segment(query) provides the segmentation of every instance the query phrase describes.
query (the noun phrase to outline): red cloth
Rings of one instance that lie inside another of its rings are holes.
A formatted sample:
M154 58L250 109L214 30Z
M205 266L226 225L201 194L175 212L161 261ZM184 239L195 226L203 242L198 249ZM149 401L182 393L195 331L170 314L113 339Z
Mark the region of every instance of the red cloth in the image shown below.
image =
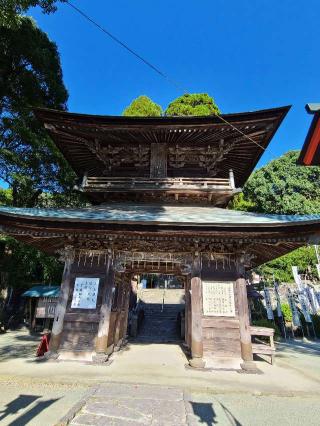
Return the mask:
M41 339L41 341L37 349L36 355L37 357L44 356L45 353L48 352L49 348L50 334L44 334Z

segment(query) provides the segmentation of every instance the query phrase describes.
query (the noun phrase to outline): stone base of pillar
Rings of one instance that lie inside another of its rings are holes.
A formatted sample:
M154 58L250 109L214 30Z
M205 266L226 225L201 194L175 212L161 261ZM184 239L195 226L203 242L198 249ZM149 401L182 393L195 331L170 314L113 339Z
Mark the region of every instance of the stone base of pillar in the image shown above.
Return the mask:
M191 358L189 361L189 365L194 368L204 368L205 366L205 361L201 358Z
M256 362L250 361L242 361L244 362L240 364L242 370L243 370L248 373L256 374L260 372L260 371L257 367L255 363Z
M102 364L108 361L109 357L109 355L104 353L94 353L96 354L92 355L92 362L98 364Z
M44 354L44 357L49 360L57 360L59 356L59 353L55 351L49 351Z
M114 352L117 352L121 349L123 342L121 338L117 343L115 347L114 348Z

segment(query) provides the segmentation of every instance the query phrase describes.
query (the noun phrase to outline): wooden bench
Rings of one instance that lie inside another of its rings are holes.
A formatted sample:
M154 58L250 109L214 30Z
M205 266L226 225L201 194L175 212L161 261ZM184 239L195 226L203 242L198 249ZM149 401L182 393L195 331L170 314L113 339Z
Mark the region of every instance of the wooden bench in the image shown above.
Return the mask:
M250 326L250 333L253 338L252 349L253 354L257 354L268 355L271 357L271 365L273 365L275 356L274 335L274 329L265 327ZM269 344L256 337L258 336L269 337Z

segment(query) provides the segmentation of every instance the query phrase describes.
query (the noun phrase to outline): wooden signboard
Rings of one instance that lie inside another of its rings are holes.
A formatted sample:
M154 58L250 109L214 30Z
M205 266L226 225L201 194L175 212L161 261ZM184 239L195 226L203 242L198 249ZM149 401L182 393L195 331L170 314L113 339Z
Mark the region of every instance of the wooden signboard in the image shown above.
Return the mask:
M95 309L96 307L98 291L99 283L100 278L82 277L77 277L75 281L72 301L71 308L86 309Z
M204 316L222 316L235 317L235 310L234 289L233 282L226 282L206 281L202 281L203 311Z
M37 318L54 318L55 314L56 305L57 305L58 298L55 298L43 297L38 299L35 316Z

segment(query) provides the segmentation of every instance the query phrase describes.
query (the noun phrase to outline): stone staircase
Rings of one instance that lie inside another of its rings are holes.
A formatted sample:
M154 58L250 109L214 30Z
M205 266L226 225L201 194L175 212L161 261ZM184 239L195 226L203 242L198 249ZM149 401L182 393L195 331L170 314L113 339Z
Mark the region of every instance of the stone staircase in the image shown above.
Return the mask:
M175 342L181 340L179 333L180 323L178 323L178 316L184 309L184 290L175 290L152 289L148 290L141 290L139 293L140 305L144 312L144 319L139 331L137 338L138 341L152 343L158 343Z

